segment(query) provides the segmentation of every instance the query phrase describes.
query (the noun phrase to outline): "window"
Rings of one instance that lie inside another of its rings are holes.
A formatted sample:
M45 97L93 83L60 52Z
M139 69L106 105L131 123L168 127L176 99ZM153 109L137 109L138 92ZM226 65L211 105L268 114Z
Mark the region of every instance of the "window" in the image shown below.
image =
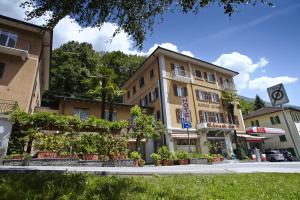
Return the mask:
M285 135L280 135L279 138L281 142L286 142L287 140Z
M6 31L1 31L0 29L0 45L9 47L14 48L15 48L17 40L17 35Z
M133 94L137 93L136 92L136 86L133 86Z
M147 94L144 98L140 99L140 106L146 106L148 103L148 99Z
M202 101L207 101L207 92L199 90L196 90L196 94L197 100Z
M258 120L256 120L255 123L255 124L258 128L260 125Z
M183 118L183 114L182 109L176 108L176 119L179 124L181 122L181 118ZM190 118L192 122L192 118L190 116Z
M251 121L251 126L254 127L255 125L254 121Z
M151 92L149 96L150 102L151 102L155 101L158 97L158 88L154 88L156 89L152 91Z
M210 100L211 98L211 102L215 103L219 103L219 95L215 93L210 93L210 98L211 96Z
M174 84L173 87L175 97L176 96L183 97L188 96L187 89L187 88L182 86L178 86Z
M89 116L89 110L86 108L74 108L74 115L80 116L78 117L82 120L83 120L87 119Z
M127 99L131 98L130 97L130 91L127 91Z
M160 111L157 111L156 114L156 119L159 120L161 119L160 115Z
M292 112L291 111L291 115L294 122L299 123L300 121L300 115L298 113Z
M215 82L215 75L212 73L208 73L204 72L204 76L205 80L209 81L210 82Z
M154 70L152 68L150 71L150 79L151 81L154 77Z
M113 110L112 121L116 121L117 119L117 113L118 112L114 111ZM108 120L109 120L109 111L107 110L105 110L105 119Z
M144 86L144 77L141 77L139 81L139 86L140 88Z
M172 64L171 67L172 72L173 76L185 76L185 74L184 67L176 64Z
M282 123L281 122L279 116L274 116L276 117L270 117L271 123L273 125Z
M189 143L188 139L177 139L177 145L189 145ZM190 139L190 145L196 145L197 142L196 139Z
M209 122L209 112L205 111L199 111L200 124L201 123Z
M4 63L0 63L0 79L3 77L5 65Z
M195 70L195 76L196 78L201 79L202 78L202 74L200 70Z

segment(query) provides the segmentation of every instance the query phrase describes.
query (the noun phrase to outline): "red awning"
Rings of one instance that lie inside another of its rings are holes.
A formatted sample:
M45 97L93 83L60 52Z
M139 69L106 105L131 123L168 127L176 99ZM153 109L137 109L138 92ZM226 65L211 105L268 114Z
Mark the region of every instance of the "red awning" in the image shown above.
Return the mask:
M270 136L276 135L276 136L280 135L284 135L285 134L285 130L278 128L259 127L250 127L246 129L246 133L252 135Z
M254 136L246 134L237 134L238 138L239 137L245 138L247 142L263 142L265 138L265 137L258 136Z

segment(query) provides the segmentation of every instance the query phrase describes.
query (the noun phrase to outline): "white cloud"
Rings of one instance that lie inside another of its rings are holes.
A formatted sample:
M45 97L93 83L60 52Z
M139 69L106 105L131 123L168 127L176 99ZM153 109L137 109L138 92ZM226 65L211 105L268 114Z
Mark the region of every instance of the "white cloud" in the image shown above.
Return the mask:
M252 59L245 55L241 54L237 52L233 52L229 54L223 54L214 62L212 63L238 72L240 73L235 78L235 83L238 90L242 90L248 88L248 85L250 80L250 76L256 69L264 67L269 63L267 59L265 58L261 58L257 63L253 63Z
M86 28L82 29L78 24L68 17L66 17L60 21L54 30L54 48L58 47L62 44L67 42L73 40L81 42L87 42L92 44L95 50L100 51L110 51L119 50L125 53L130 54L135 54L142 55L146 56L150 54L159 46L194 57L194 55L189 51L179 51L176 45L168 42L159 44L155 44L147 51L137 51L134 47L134 43L131 37L123 31L122 31L113 38L112 38L114 31L119 27L112 23L104 23L101 29L97 28ZM4 15L18 19L23 20L25 19L25 10L19 7L22 0L12 0L8 1L4 0L0 0L0 13ZM39 19L35 19L29 22L36 24L41 25L46 21L41 18Z
M262 91L267 89L267 88L280 83L286 84L295 82L299 79L297 78L286 76L273 77L261 76L263 77L256 78L250 81L249 84L249 89L253 90L257 89L258 90L262 90Z

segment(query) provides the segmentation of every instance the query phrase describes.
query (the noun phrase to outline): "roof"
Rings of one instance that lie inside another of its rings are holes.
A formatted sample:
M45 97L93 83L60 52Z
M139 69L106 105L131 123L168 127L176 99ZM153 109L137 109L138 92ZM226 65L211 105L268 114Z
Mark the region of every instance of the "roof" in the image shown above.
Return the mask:
M13 18L8 17L3 15L0 15L0 19L2 19L14 22L25 25L26 26L33 27L31 28L41 29L46 31L50 31L52 29L45 28L47 27L40 26L30 23L20 20Z
M168 54L166 55L173 56L179 56L181 60L182 59L188 61L192 63L198 64L205 65L206 68L211 67L215 68L215 70L225 73L228 73L232 75L233 76L235 76L239 74L238 72L225 68L199 59L186 55L158 46L145 60L137 69L131 77L126 81L122 87L123 88L128 84L129 80L131 80L137 73L151 58L155 57L161 53Z
M243 117L244 119L245 121L245 119L249 119L264 115L277 112L281 111L281 108L279 107L265 107L261 108ZM298 111L300 111L300 107L288 105L284 106L285 109L290 109Z

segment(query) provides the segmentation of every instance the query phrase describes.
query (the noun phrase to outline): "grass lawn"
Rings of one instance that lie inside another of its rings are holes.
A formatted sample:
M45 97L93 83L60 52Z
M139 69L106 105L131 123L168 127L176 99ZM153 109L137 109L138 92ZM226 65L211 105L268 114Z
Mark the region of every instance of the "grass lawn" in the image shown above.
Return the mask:
M0 200L44 199L85 199L89 200L96 199L127 199L131 200L136 199L170 199L174 200L191 199L252 199L278 199L282 200L289 199L300 199L300 174L278 174L274 173L264 174L238 174L216 175L187 175L165 176L139 177L96 176L95 175L79 174L43 173L12 173L0 174Z

